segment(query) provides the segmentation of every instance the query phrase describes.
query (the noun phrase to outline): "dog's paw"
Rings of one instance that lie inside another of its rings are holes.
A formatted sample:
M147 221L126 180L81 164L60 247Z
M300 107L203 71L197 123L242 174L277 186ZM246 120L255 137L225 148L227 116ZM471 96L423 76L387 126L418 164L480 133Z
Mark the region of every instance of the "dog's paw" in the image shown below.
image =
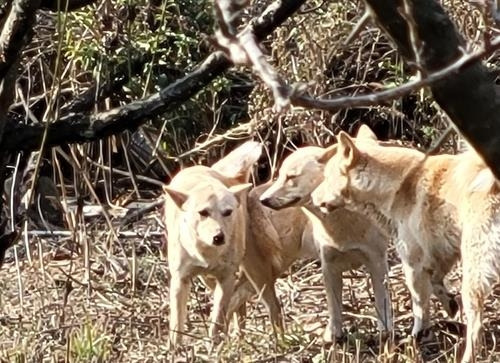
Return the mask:
M342 330L343 329L332 331L332 327L328 326L327 326L323 334L323 343L326 345L337 344L341 344L347 341L347 337Z

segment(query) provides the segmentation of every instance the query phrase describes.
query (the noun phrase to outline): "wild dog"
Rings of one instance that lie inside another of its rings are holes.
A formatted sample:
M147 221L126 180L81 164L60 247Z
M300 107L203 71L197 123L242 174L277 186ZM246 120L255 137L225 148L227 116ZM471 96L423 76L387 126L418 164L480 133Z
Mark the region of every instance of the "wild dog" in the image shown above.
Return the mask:
M338 135L338 150L326 165L324 181L312 194L314 204L329 211L339 207L345 207L366 214L374 221L389 227L398 241L397 248L402 260L406 281L412 297L414 321L412 334L415 335L429 326L429 298L432 290L450 313L453 307L452 299L435 284L441 281L461 255L463 268L462 299L467 320L467 338L463 362L473 361L480 331L484 300L490 292L493 284L499 279L500 265L500 200L497 182L490 171L473 150L457 155L428 156L416 150L405 148L378 145L375 135L365 125L357 138L353 139L343 132Z
M386 261L387 238L363 216L346 210L340 211L323 219L312 216L310 220L300 207L310 202L310 194L322 180L324 164L331 155L331 150L318 147L305 147L297 150L284 160L277 180L257 187L249 193L248 204L249 217L246 254L244 258L245 271L269 309L274 323L281 327L281 312L274 288L275 282L292 263L300 258L321 258L327 294L328 309L330 319L323 338L328 341L342 337L342 272L364 264L370 273L374 287L379 329L386 331L392 329L392 317L389 293L384 282L387 270Z
M251 167L260 155L261 145L250 141L239 148L211 168L204 166L194 166L181 170L164 189L166 196L165 200L164 215L168 238L168 261L171 274L170 287L170 343L172 348L180 343L187 314L187 304L192 278L197 275L208 275L215 279L214 300L211 318L210 335L214 340L218 340L216 333L221 329L225 329L227 321L228 305L234 290L236 278L245 252L246 222L246 195L251 184L246 183ZM234 161L234 154L241 153L242 149L251 151L244 157Z

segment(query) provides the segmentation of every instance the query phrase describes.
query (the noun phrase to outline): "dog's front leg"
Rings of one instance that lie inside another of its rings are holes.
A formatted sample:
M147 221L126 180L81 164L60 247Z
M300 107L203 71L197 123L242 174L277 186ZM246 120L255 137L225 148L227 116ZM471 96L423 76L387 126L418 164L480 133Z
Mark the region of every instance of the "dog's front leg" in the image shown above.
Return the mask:
M231 297L234 292L235 284L236 280L235 273L228 271L226 275L217 277L217 283L214 292L214 301L211 319L210 336L213 343L218 343L220 339L218 333L221 328L226 331L228 320L228 309Z
M424 264L428 258L424 250L418 243L417 239L410 233L403 233L396 242L396 249L402 261L403 272L405 276L406 283L410 291L412 302L412 310L414 318L414 323L412 331L412 335L416 337L424 329L428 328L430 320L429 313L429 302L432 289L430 271L424 269Z
M170 348L173 349L181 342L182 337L182 333L184 330L184 326L187 314L187 305L191 284L190 279L181 277L173 272L170 282L170 290L169 294L170 302L170 320L169 324L170 330Z
M326 293L329 316L329 321L323 337L325 342L331 342L335 340L339 340L343 337L342 326L342 271L339 271L335 266L335 261L327 255L323 247L320 252L322 271Z
M422 264L418 263L411 265L404 261L402 264L406 280L412 299L412 307L414 319L414 323L412 331L412 335L416 337L418 333L429 327L429 323L430 319L429 314L429 304L431 289L431 285L430 276L428 272L424 270Z
M370 274L374 291L378 322L378 327L381 332L388 332L392 331L393 327L391 301L386 280L388 268L387 267L387 258L385 253L381 256L374 256L365 264Z

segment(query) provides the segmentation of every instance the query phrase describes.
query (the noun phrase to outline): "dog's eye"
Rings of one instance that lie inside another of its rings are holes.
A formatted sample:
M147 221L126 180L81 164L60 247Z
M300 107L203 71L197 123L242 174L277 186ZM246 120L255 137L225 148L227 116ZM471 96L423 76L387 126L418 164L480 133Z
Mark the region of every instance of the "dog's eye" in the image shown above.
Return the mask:
M202 217L208 217L209 215L209 211L206 209L201 210L199 211L199 215Z
M222 213L222 216L225 217L227 217L231 215L232 214L232 210L230 209L226 209L228 210L224 210Z
M294 181L296 177L295 175L286 175L286 180L284 181L288 184L287 185L293 186L294 185Z

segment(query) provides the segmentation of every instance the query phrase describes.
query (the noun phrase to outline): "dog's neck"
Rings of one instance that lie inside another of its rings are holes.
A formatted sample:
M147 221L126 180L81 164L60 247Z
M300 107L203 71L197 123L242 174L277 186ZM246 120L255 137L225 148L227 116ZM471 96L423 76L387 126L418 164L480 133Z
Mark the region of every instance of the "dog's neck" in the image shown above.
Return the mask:
M364 215L377 227L389 238L397 238L397 227L393 220L385 215L375 204L366 202L357 204L352 210L362 215Z
M362 167L369 168L373 171L368 173L365 170L362 174L366 175L366 181L360 181L367 186L363 191L356 192L351 195L353 201L357 212L367 215L376 225L391 236L395 236L397 221L401 220L405 215L405 208L408 204L405 196L408 192L413 193L413 190L406 190L409 188L415 188L415 185L407 182L412 173L417 172L425 158L424 154L414 150L399 148L390 148L394 150L388 150L388 147L384 147L382 151L376 150L370 152L370 160Z

